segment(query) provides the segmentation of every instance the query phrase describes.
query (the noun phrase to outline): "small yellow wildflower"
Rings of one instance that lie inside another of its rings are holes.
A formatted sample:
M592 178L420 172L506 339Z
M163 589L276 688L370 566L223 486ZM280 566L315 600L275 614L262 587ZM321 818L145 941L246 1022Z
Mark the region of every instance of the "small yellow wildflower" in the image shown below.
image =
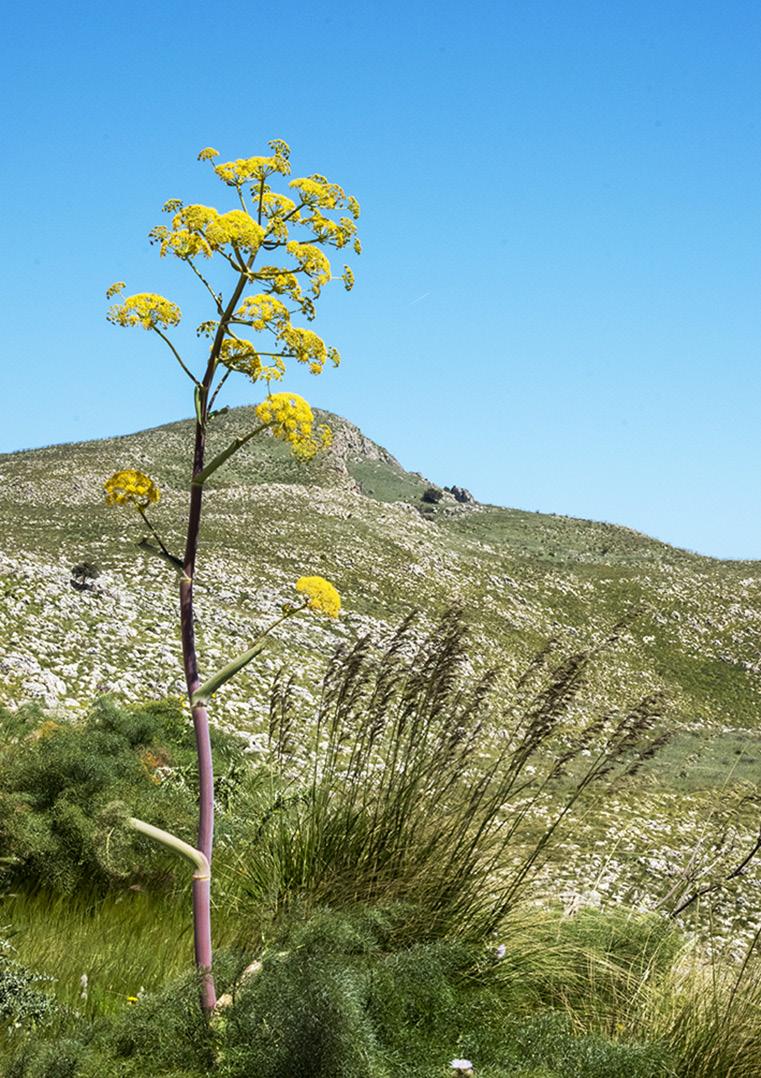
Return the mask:
M53 720L46 720L37 728L31 736L33 740L42 740L51 736L61 729L61 724Z
M206 147L200 151L197 157L198 160L210 160L214 158L219 156L219 152L215 149L211 147Z
M150 478L142 472L134 470L122 470L113 475L103 484L106 492L106 501L108 505L124 505L131 504L140 509L146 509L150 504L159 502L160 492L158 488Z
M359 255L362 253L362 245L359 237L355 237L353 244L353 248L356 254Z
M160 326L166 327L179 324L181 317L180 307L158 294L142 293L126 298L120 305L116 305L110 308L107 315L107 319L114 324L124 326L142 325L146 329L150 329Z
M120 281L114 283L107 289L105 294L107 299L112 299L116 295L123 290L125 286L125 282Z
M300 577L295 584L296 591L305 595L308 600L308 608L327 615L333 618L337 618L341 608L341 600L338 591L329 581L320 576Z
M353 288L355 281L354 274L350 267L347 264L344 268L344 273L342 277L346 290L349 291Z

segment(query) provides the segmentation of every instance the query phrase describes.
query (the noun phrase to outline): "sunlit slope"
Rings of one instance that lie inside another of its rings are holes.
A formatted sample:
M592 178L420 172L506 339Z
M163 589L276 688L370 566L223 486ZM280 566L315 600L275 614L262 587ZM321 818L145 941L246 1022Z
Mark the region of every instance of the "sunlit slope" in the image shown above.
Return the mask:
M328 417L336 432L335 447L316 463L301 465L269 437L257 440L234 457L207 486L198 579L200 657L207 671L246 643L287 597L298 575L320 573L337 583L347 612L340 624L313 618L290 624L270 650L266 662L220 692L216 713L258 730L270 672L287 658L308 690L332 643L395 623L414 606L429 620L450 603L461 604L473 628L475 659L512 672L551 635L576 648L598 640L624 615L639 612L616 649L598 667L592 689L601 702L616 705L659 687L665 691L675 723L738 729L758 728L761 639L761 563L721 562L677 550L630 530L607 524L488 506L459 505L449 494L433 508L420 501L429 484L339 417ZM180 691L175 585L170 568L136 545L142 534L136 514L103 505L103 479L120 468L133 467L150 473L162 489L162 500L152 516L169 546L181 553L192 426L186 420L124 437L44 448L0 457L0 510L4 527L0 544L0 701L16 703L34 697L49 706L80 707L102 690L129 697ZM249 429L253 410L241 407L215 419L211 451ZM70 585L71 566L86 559L101 569L95 592L78 592Z

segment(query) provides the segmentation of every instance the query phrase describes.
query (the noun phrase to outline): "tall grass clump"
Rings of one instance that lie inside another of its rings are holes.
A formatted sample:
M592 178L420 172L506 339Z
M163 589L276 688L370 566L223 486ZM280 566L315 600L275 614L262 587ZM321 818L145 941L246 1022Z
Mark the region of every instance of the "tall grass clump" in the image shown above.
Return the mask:
M383 649L366 637L337 651L325 677L316 717L298 715L291 680L281 677L274 686L270 716L270 749L277 777L250 846L240 852L239 869L248 895L276 910L295 902L338 904L403 901L418 909L428 932L488 935L518 901L574 807L595 789L603 791L633 773L666 739L652 734L659 712L658 700L649 697L621 716L587 717L578 706L584 678L596 652L587 651L556 659L552 647L545 649L515 687L512 707L499 709L494 702L495 673L472 677L463 620L452 610L423 638L409 617Z
M761 932L759 928L738 968L697 951L675 964L647 1022L652 1036L659 1037L667 1044L679 1078L760 1078L761 1069Z

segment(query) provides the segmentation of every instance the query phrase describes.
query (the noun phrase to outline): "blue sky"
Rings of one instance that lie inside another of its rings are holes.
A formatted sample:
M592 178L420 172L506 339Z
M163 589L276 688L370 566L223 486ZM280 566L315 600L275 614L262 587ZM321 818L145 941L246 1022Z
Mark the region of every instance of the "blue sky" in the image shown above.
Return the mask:
M297 374L287 386L356 422L409 466L440 483L466 485L483 501L623 523L675 544L718 557L760 558L761 250L761 6L750 2L561 2L325 4L136 3L126 6L28 3L6 11L1 72L5 145L2 196L4 230L2 395L5 405L0 451L134 431L191 414L186 381L154 336L106 324L104 290L115 279L126 279L128 292L158 291L180 302L188 328L212 315L184 266L158 257L145 238L169 196L225 206L226 191L195 158L202 146L216 145L224 159L266 152L267 138L289 140L295 175L323 172L361 199L364 253L354 264L358 284L349 296L339 284L321 301L315 329L344 354L343 366L316 379ZM226 398L234 405L259 399L243 379Z

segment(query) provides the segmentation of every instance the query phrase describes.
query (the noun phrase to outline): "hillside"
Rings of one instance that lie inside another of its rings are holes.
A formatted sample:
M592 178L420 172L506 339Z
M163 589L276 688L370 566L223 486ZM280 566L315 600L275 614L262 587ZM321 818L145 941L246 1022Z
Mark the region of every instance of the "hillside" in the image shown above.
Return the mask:
M215 475L207 487L197 585L199 654L204 673L247 645L258 626L266 625L300 575L318 573L336 582L347 612L338 625L310 617L288 623L259 665L226 686L215 701L215 716L248 733L253 751L259 743L272 673L285 661L296 674L308 703L332 646L366 632L380 634L415 607L429 621L450 604L460 604L471 627L474 664L497 666L506 683L551 636L574 649L599 642L623 615L637 614L617 645L596 663L584 707L621 707L656 689L664 691L668 721L677 734L658 765L647 771L648 820L638 818L625 798L611 813L610 830L622 844L629 826L640 843L668 824L675 865L720 788L728 802L756 789L761 743L761 562L724 562L691 554L614 525L457 501L447 493L435 507L420 501L429 484L340 417L326 416L335 431L334 448L316 463L299 465L272 438L255 441ZM0 702L14 706L28 699L73 715L104 691L130 700L181 693L175 584L167 565L138 548L140 522L133 513L104 506L102 481L119 468L135 467L152 475L163 495L152 517L170 548L181 548L192 424L182 421L131 435L0 456L0 511L4 525L0 553ZM211 445L220 448L250 427L252 409L238 408L216 418ZM71 585L71 567L84 560L101 570L93 590L78 591ZM596 883L621 876L609 850L587 864Z

